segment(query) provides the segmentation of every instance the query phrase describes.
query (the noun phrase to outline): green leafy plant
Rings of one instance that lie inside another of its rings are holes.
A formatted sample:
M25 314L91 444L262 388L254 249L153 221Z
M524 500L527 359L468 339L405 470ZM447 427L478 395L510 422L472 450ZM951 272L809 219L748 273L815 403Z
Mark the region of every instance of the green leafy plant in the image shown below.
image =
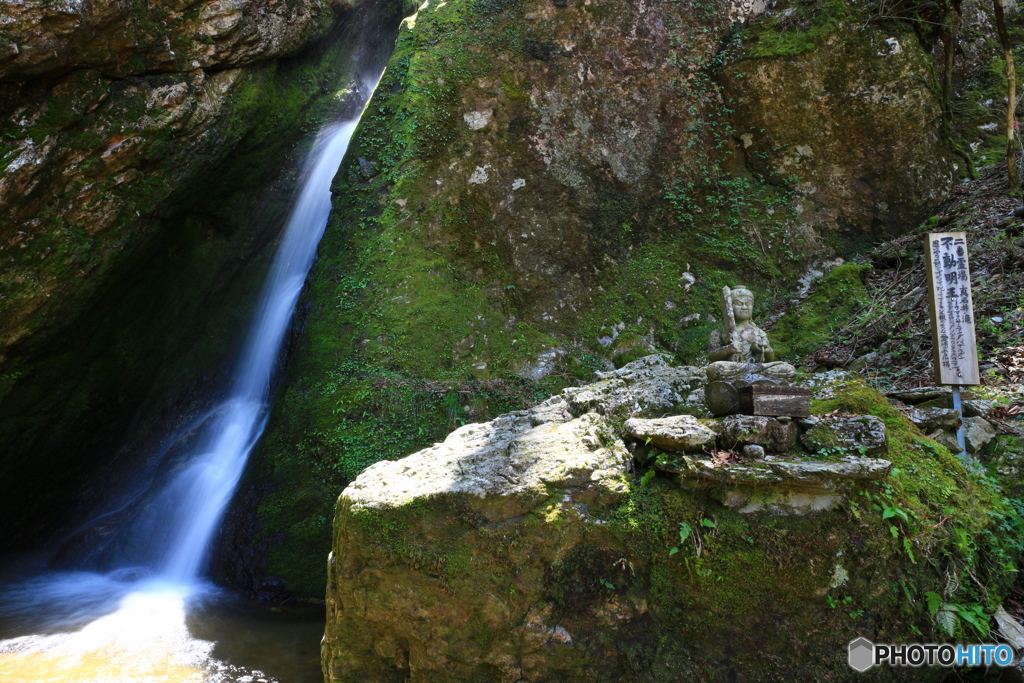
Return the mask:
M689 536L690 537L693 527L684 521L679 523L680 528L679 532L680 540L680 545L684 544ZM680 549L677 546L670 549L669 554L670 556L678 553Z

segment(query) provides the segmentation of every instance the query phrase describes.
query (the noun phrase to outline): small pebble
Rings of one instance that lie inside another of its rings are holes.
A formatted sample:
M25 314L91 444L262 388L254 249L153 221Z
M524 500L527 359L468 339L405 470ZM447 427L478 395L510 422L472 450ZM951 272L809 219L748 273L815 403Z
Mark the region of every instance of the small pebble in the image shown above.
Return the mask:
M991 321L995 323L1001 323L1003 322L1003 318L998 316L996 316L991 318Z
M748 445L743 447L743 456L750 459L760 459L764 457L765 453L765 449L759 445Z

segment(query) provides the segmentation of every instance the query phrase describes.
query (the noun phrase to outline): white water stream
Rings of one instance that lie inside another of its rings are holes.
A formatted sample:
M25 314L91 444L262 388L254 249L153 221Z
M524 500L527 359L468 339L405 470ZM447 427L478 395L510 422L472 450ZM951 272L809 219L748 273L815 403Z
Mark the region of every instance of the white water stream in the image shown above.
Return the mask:
M186 625L187 607L217 591L200 579L211 540L244 469L248 456L264 429L269 405L271 381L284 337L328 219L331 203L330 185L346 151L358 120L328 125L320 132L306 161L294 203L262 293L260 303L235 370L229 396L206 423L194 453L130 529L144 544L153 548L147 568L115 571L105 574L86 572L56 572L0 591L0 614L52 615L52 620L42 619L36 633L0 641L0 681L7 683L86 683L258 681L271 680L259 671L245 671L219 661L212 655L214 643L192 637ZM139 581L140 572L151 577Z
M165 554L155 568L167 580L184 583L192 582L201 570L207 547L244 469L249 453L261 435L265 424L271 377L296 303L312 263L331 208L330 185L346 151L357 121L330 125L320 133L312 151L303 184L294 205L267 279L256 318L247 339L235 376L231 395L211 424L198 455L161 495L157 508L162 519L160 527L169 530Z

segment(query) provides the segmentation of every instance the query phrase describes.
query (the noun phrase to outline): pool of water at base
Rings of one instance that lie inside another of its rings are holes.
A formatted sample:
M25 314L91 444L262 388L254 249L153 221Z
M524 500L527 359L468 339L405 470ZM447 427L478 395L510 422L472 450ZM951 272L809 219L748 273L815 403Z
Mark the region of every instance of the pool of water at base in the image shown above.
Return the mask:
M321 683L319 652L325 617L323 606L303 604L274 605L248 599L205 582L179 586L131 569L105 574L49 571L26 577L0 571L0 681L12 683Z

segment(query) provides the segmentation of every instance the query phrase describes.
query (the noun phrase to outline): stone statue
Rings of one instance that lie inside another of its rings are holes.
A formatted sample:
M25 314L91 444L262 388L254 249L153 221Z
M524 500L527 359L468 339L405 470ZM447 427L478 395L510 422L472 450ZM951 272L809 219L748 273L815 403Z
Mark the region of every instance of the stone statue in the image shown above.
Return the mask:
M742 363L763 363L775 360L775 353L771 346L766 333L751 321L753 309L753 293L745 287L728 288L723 286L721 301L724 319L724 327L712 332L709 342L709 360L714 361L726 361Z
M735 414L739 409L739 389L755 384L766 385L788 385L795 376L795 368L787 363L775 361L775 353L771 346L767 334L751 321L753 306L753 293L745 287L728 288L724 286L721 300L725 325L711 333L708 346L709 359L713 362L705 369L709 381L705 389L705 400L711 412L717 416Z

